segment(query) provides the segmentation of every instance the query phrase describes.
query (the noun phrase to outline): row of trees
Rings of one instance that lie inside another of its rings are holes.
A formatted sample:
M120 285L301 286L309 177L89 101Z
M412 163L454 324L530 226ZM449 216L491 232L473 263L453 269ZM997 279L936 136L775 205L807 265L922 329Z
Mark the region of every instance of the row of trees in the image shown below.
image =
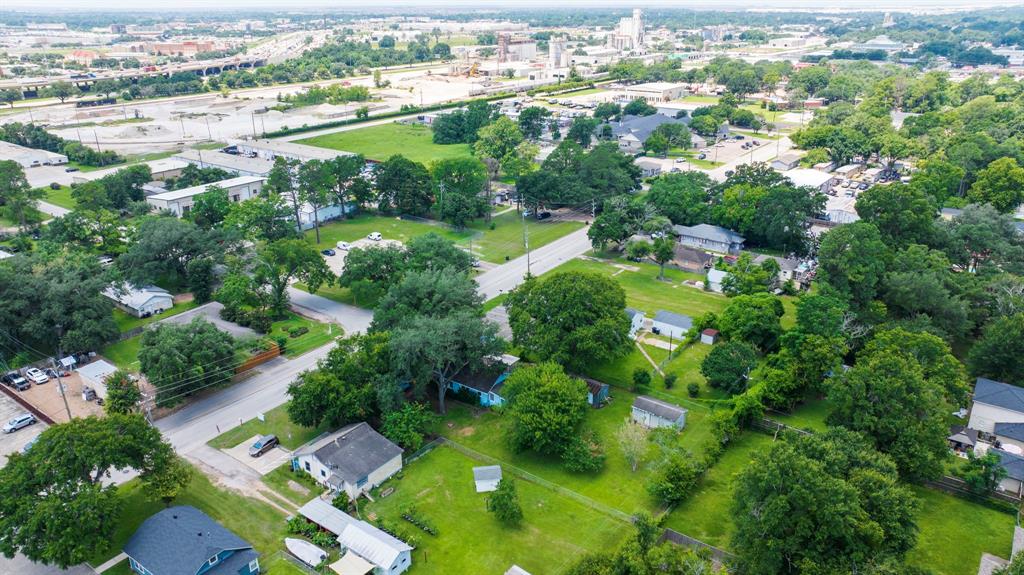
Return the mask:
M100 167L124 162L124 158L112 151L99 151L88 147L79 142L65 140L48 132L43 128L32 123L8 122L0 126L0 140L30 148L40 149L63 154L71 161L87 166Z

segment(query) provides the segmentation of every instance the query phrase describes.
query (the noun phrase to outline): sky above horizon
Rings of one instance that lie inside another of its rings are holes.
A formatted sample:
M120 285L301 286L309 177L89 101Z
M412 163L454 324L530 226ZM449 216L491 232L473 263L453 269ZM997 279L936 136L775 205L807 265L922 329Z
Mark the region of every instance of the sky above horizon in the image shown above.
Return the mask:
M138 11L162 11L271 10L279 11L313 9L354 10L373 10L409 8L449 8L454 10L483 9L536 8L551 7L551 2L544 0L377 0L373 2L340 0L218 0L212 7L210 0L149 0L141 5L137 0L50 0L45 3L45 10L92 11L129 10ZM983 7L1024 5L1021 0L985 0L970 2L963 0L905 0L897 7L880 0L769 0L725 0L721 2L710 2L706 0L648 0L632 5L613 0L563 0L557 8L582 7L606 7L626 8L637 7L717 9L752 9L765 10L789 8L806 10L813 9L833 10L842 9L887 11L912 10L918 11L931 7L947 10L952 8L977 9ZM42 8L38 0L0 0L0 4L6 9L37 11Z

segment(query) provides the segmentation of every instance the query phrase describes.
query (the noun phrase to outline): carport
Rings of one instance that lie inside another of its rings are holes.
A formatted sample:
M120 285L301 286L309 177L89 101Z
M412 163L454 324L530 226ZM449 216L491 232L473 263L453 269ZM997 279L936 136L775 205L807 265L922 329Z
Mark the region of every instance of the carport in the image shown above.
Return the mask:
M329 566L337 575L365 575L373 571L375 566L352 552L346 552L339 560Z

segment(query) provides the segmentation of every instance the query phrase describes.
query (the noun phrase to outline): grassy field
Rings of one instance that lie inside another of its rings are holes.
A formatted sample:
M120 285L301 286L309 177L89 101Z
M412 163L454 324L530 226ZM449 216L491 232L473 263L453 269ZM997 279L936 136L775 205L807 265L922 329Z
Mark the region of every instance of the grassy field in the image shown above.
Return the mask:
M299 356L311 350L325 345L341 334L343 330L337 326L323 323L289 312L287 319L274 322L267 337L283 336L287 338L284 355L290 358ZM289 335L290 330L302 327L309 330L305 333L294 338Z
M1005 558L1010 556L1015 519L1012 514L999 511L935 490L914 486L912 488L920 503L917 521L920 531L917 545L908 553L907 560L909 564L926 568L939 575L973 575L977 572L981 554L987 552Z
M262 481L277 494L296 505L301 506L325 490L318 486L309 475L302 471L292 472L290 464L286 463L275 469L262 477ZM289 481L293 481L307 488L309 492L305 493L297 491L289 486Z
M362 154L368 159L383 161L396 154L400 154L411 160L427 164L435 160L470 157L471 151L468 144L439 145L432 142L432 130L428 126L388 123L379 125L327 134L297 141L298 143Z
M134 337L108 345L99 353L120 369L134 372L139 370L138 354L141 348L142 335L141 334Z
M191 484L173 503L173 505L190 505L199 509L254 546L256 550L265 555L283 549L283 538L285 534L285 516L267 504L215 486L199 470L195 470ZM138 480L133 480L119 487L119 495L125 504L108 548L97 552L89 561L90 565L97 566L117 555L127 541L145 519L164 508L163 501L147 499Z
M754 454L767 449L772 442L772 436L751 432L747 432L736 441L728 446L722 457L710 470L703 480L698 489L690 498L670 513L665 522L665 526L720 548L728 548L729 539L733 531L733 524L730 518L729 509L733 496L733 477L749 464Z
M198 306L193 300L187 302L175 303L174 307L164 313L144 318L139 318L131 315L119 309L114 309L114 318L120 331L123 333L190 310Z
M45 192L44 201L67 209L72 210L77 207L77 203L71 195L71 188L68 186L62 186L56 190L46 187L44 188Z
M687 159L687 163L695 167L703 169L712 169L724 165L724 162L717 162L705 159L698 159L699 152L692 150L688 150L680 148L673 148L668 153L668 157L682 157ZM684 165L679 167L681 170L686 166Z
M275 434L284 448L292 450L304 444L324 432L327 428L310 428L294 424L287 416L287 403L264 413L264 421L253 418L236 427L225 432L206 443L212 447L219 449L226 449L234 447L256 435Z
M482 464L448 447L440 447L405 467L402 478L390 481L387 485L395 488L394 494L362 507L363 515L374 514L421 536L413 554L413 573L421 575L467 573L502 573L514 563L533 573L559 573L580 556L589 552L615 549L631 530L628 525L548 489L523 480L515 481L524 516L520 527L506 527L485 510L487 495L475 492L471 468ZM400 517L401 510L411 504L437 527L438 535L432 536L419 531Z
M690 103L711 104L715 104L718 102L719 98L716 96L689 95L677 101Z
M458 242L468 248L482 260L502 264L506 258L512 259L525 254L524 233L524 220L526 225L531 249L536 249L560 238L584 226L583 222L571 221L553 221L547 220L539 221L534 218L524 218L518 213L514 211L491 218L495 228L491 231L490 224L482 220L475 222L468 227L479 234L475 236Z
M631 470L615 440L615 434L628 418L635 395L623 389L613 388L608 406L588 412L585 426L595 432L601 441L607 458L603 469L597 473L574 473L565 470L557 458L529 451L514 453L506 442L511 419L496 412L474 408L452 401L447 415L437 430L456 442L524 470L628 514L643 510L655 513L660 512L660 505L647 492L646 483L653 470L647 465L642 465L635 473ZM679 445L695 452L701 449L711 433L705 419L711 412L698 406L686 405L692 408L688 414L686 427L678 436Z
M432 231L455 242L466 240L474 233L470 231L457 232L445 226L378 215L363 214L349 219L332 222L322 226L320 230L321 240L320 249L334 248L338 241L352 242L364 238L372 232L380 232L384 239L397 240L406 243L412 238ZM314 244L316 235L312 229L304 233L307 241Z
M814 398L806 401L788 414L769 412L765 416L775 420L800 429L809 429L815 431L823 431L827 429L825 420L831 410L829 402L823 398Z

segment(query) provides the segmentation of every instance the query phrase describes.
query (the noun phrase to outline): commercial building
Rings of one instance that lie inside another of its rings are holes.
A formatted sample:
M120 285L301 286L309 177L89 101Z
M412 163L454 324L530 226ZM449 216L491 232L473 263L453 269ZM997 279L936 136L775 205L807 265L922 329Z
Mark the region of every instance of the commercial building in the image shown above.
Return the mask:
M176 154L174 158L187 162L201 168L215 167L242 176L257 176L267 178L273 166L273 161L260 158L253 158L216 151L209 151L190 149Z
M633 9L631 17L621 18L615 30L615 33L609 36L608 41L608 45L618 50L622 50L627 51L631 50L635 51L640 50L645 40L642 10L638 9Z
M314 160L328 161L341 156L350 156L355 154L348 152L283 141L264 139L240 140L234 144L239 156L262 159L272 161L278 157L303 162Z
M189 213L195 201L195 197L208 191L212 188L217 187L224 189L230 201L237 202L248 200L260 192L265 178L257 176L240 176L230 179L152 195L146 198L147 202L157 210L166 210L172 212L176 217L181 217Z
M537 43L533 39L526 37L514 37L511 33L503 32L497 34L498 50L498 63L533 60L537 55Z
M625 95L630 99L642 98L649 103L654 104L679 99L686 95L687 89L685 85L680 83L662 82L651 82L626 87L624 90Z
M822 192L826 192L831 184L834 175L822 171L806 168L796 168L784 172L784 175L792 181L795 186L800 187L810 187Z
M863 43L856 43L851 45L849 49L855 52L862 52L878 50L889 52L895 52L902 51L907 47L904 43L890 39L887 35L880 35Z
M0 158L7 160L12 160L16 162L24 168L45 165L57 165L66 164L68 160L67 156L45 150L30 148L3 141L0 141Z

